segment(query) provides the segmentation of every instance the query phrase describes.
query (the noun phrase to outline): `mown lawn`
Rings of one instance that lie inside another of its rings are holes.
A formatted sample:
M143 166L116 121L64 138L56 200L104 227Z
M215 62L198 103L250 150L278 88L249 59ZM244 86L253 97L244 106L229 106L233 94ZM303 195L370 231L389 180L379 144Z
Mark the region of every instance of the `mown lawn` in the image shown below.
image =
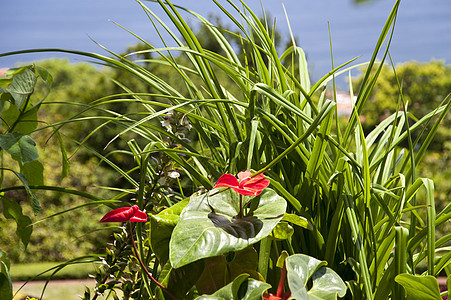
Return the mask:
M93 288L95 285L95 281L89 278L89 274L95 274L95 266L91 264L77 264L65 267L55 274L45 290L44 299L49 300L58 300L63 299L72 300L76 300L80 299L79 295L84 293L86 286ZM47 272L35 279L37 275L61 264L60 263L48 262L41 263L17 264L11 266L11 276L13 283L14 292L20 290L14 299L22 299L27 296L39 298L47 280L52 275L53 271ZM31 280L24 287L20 289L26 280Z
M83 295L86 286L92 288L96 285L94 280L56 280L50 282L47 287L45 291L43 299L48 300L59 300L63 299L68 300L78 300L80 299L79 295ZM37 281L35 282L30 282L25 285L14 298L14 300L22 299L26 296L34 297L39 298L41 295L44 286L46 282L44 281ZM13 284L14 292L16 292L22 286L23 282L14 282Z
M51 269L57 266L61 263L49 262L39 262L41 263L18 264L11 265L10 274L13 281L24 281L32 279L39 274ZM88 279L90 274L95 274L95 265L91 264L73 264L65 267L53 275L52 279ZM48 279L52 275L53 271L49 271L42 275L36 279L44 280Z

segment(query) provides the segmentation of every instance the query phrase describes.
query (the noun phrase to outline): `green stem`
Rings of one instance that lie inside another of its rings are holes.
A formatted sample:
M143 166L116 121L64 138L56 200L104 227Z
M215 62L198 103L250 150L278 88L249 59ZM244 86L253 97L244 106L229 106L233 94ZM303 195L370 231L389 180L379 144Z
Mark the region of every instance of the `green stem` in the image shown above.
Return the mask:
M265 237L265 238L261 240L260 245L259 257L258 270L266 282L267 277L268 267L268 265L270 256L271 246L272 242L270 237Z
M239 208L238 217L239 219L243 217L244 213L243 215L243 207L242 205L243 197L240 193L239 198Z
M143 271L146 273L150 280L151 280L166 293L174 300L177 300L177 298L168 290L162 284L157 281L147 269L142 260L140 255L139 254L136 244L133 237L133 233L131 223L129 223L130 234L133 246L134 251L137 258Z

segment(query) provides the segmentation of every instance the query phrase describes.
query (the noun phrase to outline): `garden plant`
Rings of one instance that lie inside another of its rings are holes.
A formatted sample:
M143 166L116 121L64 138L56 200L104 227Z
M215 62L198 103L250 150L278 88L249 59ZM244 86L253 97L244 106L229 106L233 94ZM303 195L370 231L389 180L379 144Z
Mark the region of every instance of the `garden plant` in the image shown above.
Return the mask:
M311 83L305 54L292 34L286 49L276 44L274 20L258 16L242 1L213 1L235 31L217 26L201 15L167 1L138 2L164 45L158 48L135 35L142 44L141 49L122 56L110 51L108 55L61 49L37 49L0 54L0 56L31 52L62 52L80 55L134 77L146 86L145 91L115 80L123 92L105 96L88 104L66 104L79 109L72 117L53 124L37 126L36 111L42 103L29 101L37 76L50 85L51 77L45 70L31 66L13 70L1 82L2 130L0 140L2 155L10 154L19 164L19 171L2 164L2 172L13 172L21 181L20 187L0 187L3 215L17 222L17 235L25 245L32 231L31 220L7 193L11 189L26 189L35 213L39 213L39 201L34 195L34 190L54 190L86 199L84 204L64 208L49 219L80 210L109 208L103 219L92 220L92 226L114 231L104 253L80 257L51 270L55 272L69 264L99 263L95 288L86 290L82 299L257 299L441 299L450 292L440 293L436 277L441 273L451 278L450 233L436 239L435 230L451 218L451 204L436 212L434 181L417 176L417 168L451 106L448 96L421 119L412 114L391 59L389 50L400 0L396 1L375 45L370 61L354 66L355 59L336 67L331 54L331 71L315 83ZM81 123L94 124L83 140L70 141L99 159L121 176L121 186L104 187L115 194L108 199L62 187L50 187L34 180L41 171L32 135L51 128L53 137L60 140L63 165L67 171L67 157L61 133L67 125ZM360 118L385 62L391 67L396 79L397 96L387 100L397 109L369 132L364 131ZM350 116L345 122L339 117L336 103L327 97L328 86L335 95L335 78L363 66L366 70L356 87L350 86L350 97L356 99ZM1 252L0 299L9 299L12 293L7 254ZM187 16L202 25L217 48L214 52L202 44ZM114 133L102 150L90 148L87 141L107 130ZM160 76L151 72L151 65L163 65L168 71ZM134 110L121 110L129 106Z

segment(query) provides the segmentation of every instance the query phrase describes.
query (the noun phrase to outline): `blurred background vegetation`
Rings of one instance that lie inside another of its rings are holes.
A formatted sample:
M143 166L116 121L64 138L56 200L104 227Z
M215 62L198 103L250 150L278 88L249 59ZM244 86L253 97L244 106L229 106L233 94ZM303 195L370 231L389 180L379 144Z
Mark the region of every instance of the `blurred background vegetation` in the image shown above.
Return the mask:
M40 131L33 137L38 145L45 172L44 184L48 186L58 186L81 191L87 191L105 199L110 198L112 192L101 187L129 188L122 185L117 173L104 164L95 156L93 151L103 154L128 147L119 139L109 145L109 141L119 132L117 128L103 127L90 137L81 149L77 146L99 125L91 121L66 123L60 130L66 145L71 164L68 176L64 178L61 174L61 160L58 142L51 136L51 132ZM15 225L0 216L0 244L13 263L52 261L53 262L64 261L91 253L103 252L110 232L94 225L106 211L95 207L75 210L60 217L54 217L36 224L27 249L15 241ZM53 75L54 83L47 103L39 112L39 118L48 124L78 118L85 105L109 95L118 95L128 89L138 93L152 93L147 84L136 78L113 69L106 69L86 63L72 63L64 59L51 59L35 63L45 68ZM363 123L364 129L368 132L387 116L396 111L401 96L396 80L401 82L403 99L408 103L408 110L413 118L420 118L439 105L451 90L451 67L439 61L432 61L428 63L409 62L396 66L396 77L391 66L384 67L377 83L370 101L366 105ZM418 176L434 179L437 205L438 210L442 209L449 201L451 190L449 179L451 175L451 160L449 154L451 150L451 116L447 115L425 159L418 167ZM65 209L71 208L86 202L82 197L54 192L36 192L43 207L43 214L33 219L35 221ZM177 82L178 75L147 52L143 54L138 52L149 49L143 43L127 49L126 53L136 53L126 58L141 61L141 65L174 86ZM107 108L124 114L140 114L133 102L110 103ZM199 35L203 44L210 50L220 49L208 36L208 30L200 27ZM28 201L26 194L21 191L10 191L10 197L24 202ZM129 156L121 156L118 151L116 159L126 170L131 163ZM228 90L233 92L234 82L226 83L227 77L218 75ZM15 185L14 177L6 177L3 185ZM451 225L449 222L439 230L448 233L451 229ZM230 38L235 40L236 47L242 47L238 37L231 34ZM28 205L23 205L24 213L31 216ZM362 78L357 77L352 80L355 87ZM38 86L36 91L38 98L41 90ZM348 117L343 116L344 123ZM90 117L86 113L82 117Z

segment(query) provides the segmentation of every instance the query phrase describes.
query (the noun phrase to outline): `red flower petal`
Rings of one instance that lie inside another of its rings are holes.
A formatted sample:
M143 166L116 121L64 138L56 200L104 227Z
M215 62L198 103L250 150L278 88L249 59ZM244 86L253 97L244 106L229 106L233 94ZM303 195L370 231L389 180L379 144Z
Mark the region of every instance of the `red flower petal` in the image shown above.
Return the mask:
M125 222L129 220L139 211L139 207L136 205L131 206L133 207L123 207L115 209L107 213L99 222ZM147 220L147 215L146 218Z
M260 194L261 192L260 190L256 190L245 188L233 188L235 191L242 195L249 196L256 196Z
M220 177L217 183L213 188L223 187L227 187L231 188L235 191L242 195L247 195L256 196L260 194L264 188L265 188L269 185L270 181L265 178L263 174L260 174L254 177L249 177L253 174L249 171L243 171L238 173L238 177L240 181L238 181L236 177L230 174L225 174Z
M239 185L240 188L250 191L252 191L254 196L259 195L262 191L264 189L270 184L269 180L265 178L263 174L259 174L259 175L252 177L253 178L248 177L242 180Z
M217 184L213 187L215 188L222 187L236 188L239 187L239 183L236 177L231 174L223 174L218 180Z
M252 174L253 173L248 170L246 171L242 171L237 174L237 176L240 181L240 182L247 178L249 178Z
M129 219L131 223L132 222L146 222L147 220L147 214L144 212L138 209L134 215Z

